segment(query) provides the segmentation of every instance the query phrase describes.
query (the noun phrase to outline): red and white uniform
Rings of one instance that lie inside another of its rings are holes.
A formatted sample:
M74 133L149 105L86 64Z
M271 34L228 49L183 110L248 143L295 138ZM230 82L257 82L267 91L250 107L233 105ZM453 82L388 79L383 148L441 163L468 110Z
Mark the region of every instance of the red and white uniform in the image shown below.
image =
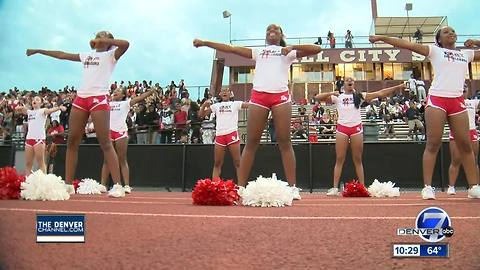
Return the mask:
M288 82L290 66L297 57L296 49L286 55L282 55L281 51L283 47L274 45L270 45L263 48L257 49L252 49L252 59L256 61L255 73L253 82L253 86L250 103L262 107L269 109L275 106L290 102L291 98L289 94Z
M471 141L477 141L478 139L478 135L475 121L476 109L478 106L480 102L480 100L465 100L465 103L467 110L469 122L470 137ZM451 140L455 140L454 135L452 131L450 129L449 138Z
M340 133L350 137L354 135L361 134L363 130L360 109L355 107L354 101L353 94L342 93L338 96L331 96L332 103L336 104L338 115L337 125L336 130L337 133ZM363 98L365 98L365 94L362 92Z
M110 137L112 141L115 141L124 138L128 137L128 128L126 122L127 116L130 109L130 99L123 101L112 101L109 103L110 109Z
M27 110L28 122L28 131L26 137L26 146L34 146L38 144L45 144L46 132L45 127L47 116L45 113L45 109L39 109L35 110Z
M108 110L109 92L110 87L109 82L110 79L117 62L114 55L116 48L103 52L96 52L80 53L79 56L84 68L83 76L81 86L77 92L77 96L74 101L73 106L82 110L88 111L103 110Z
M238 128L238 113L243 103L242 101L229 101L212 104L210 107L212 111L216 116L216 134L215 143L222 146L227 146L235 143L239 143L239 139L237 130Z
M429 45L429 49L430 49L428 57L432 65L435 76L429 91L427 106L438 108L446 112L448 116L454 115L462 112L466 109L463 97L463 94L465 75L468 71L468 65L474 58L474 50L452 50L439 47L435 45Z

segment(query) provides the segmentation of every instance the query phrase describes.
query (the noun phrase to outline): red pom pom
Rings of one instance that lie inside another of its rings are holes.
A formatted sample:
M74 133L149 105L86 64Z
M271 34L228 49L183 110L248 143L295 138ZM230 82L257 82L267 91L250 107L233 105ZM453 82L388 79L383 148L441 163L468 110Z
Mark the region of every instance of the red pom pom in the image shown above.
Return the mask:
M76 179L74 180L73 180L72 184L74 187L75 192L77 192L77 190L79 186L79 184L81 181L77 179Z
M356 180L353 180L345 184L343 193L341 194L345 197L369 197L370 195L368 191L365 186Z
M193 190L192 195L193 203L199 205L233 205L239 200L239 196L237 192L238 186L231 180L224 181L218 178L211 180L207 178L198 180Z
M16 169L11 167L4 167L0 169L0 199L19 199L20 197L21 183L25 181L25 177L21 175L18 175Z

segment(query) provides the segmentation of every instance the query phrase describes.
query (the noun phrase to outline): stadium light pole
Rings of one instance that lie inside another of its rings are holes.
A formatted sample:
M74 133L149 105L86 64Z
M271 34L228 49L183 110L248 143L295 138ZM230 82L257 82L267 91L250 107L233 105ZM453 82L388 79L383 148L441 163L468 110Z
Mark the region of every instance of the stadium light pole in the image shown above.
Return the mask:
M232 14L228 11L226 10L224 11L223 12L223 18L229 18L229 40L230 44L232 44L231 31L231 18Z
M405 8L407 15L407 31L409 31L410 30L409 25L409 10L410 12L413 8L413 4L411 3L407 3L405 4ZM408 32L409 41L411 41L410 32Z

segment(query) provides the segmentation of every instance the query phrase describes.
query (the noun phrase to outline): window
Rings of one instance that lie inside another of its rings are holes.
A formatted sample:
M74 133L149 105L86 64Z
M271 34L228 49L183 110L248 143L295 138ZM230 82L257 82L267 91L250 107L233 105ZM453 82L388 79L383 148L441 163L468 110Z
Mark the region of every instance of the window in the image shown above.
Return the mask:
M254 67L234 67L233 69L232 67L233 83L252 83L253 81L254 71Z

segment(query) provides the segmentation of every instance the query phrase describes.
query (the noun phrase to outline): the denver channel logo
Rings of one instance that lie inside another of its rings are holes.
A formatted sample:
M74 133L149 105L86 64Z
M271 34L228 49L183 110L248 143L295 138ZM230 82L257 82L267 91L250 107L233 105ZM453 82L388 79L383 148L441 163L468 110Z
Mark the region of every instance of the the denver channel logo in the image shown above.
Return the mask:
M415 222L415 228L397 228L397 235L417 235L425 241L430 242L438 242L442 240L446 237L450 237L454 234L454 230L451 225L451 220L449 216L446 211L438 207L429 207L422 210L418 215Z

